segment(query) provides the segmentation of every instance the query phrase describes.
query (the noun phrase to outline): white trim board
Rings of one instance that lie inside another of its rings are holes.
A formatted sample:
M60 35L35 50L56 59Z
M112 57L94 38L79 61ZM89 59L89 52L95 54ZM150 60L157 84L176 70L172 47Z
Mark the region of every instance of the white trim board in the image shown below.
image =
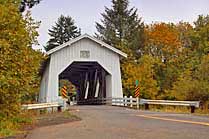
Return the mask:
M127 54L107 44L102 41L87 34L83 34L85 35L82 35L71 40L63 44L52 49L45 53L48 55L52 55L51 54L64 48L68 46L72 46L70 45L84 38L87 38L101 45L101 46L106 48L120 55L121 56L125 57L126 59L127 55Z

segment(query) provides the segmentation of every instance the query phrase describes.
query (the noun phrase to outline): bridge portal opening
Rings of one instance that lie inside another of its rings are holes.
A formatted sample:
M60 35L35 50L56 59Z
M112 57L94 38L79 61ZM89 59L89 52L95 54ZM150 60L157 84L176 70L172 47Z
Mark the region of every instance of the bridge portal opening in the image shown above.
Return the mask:
M76 90L76 96L77 104L103 104L103 98L110 97L111 97L111 75L97 62L74 62L68 66L64 71L59 74L59 81L63 80L67 80L75 86Z

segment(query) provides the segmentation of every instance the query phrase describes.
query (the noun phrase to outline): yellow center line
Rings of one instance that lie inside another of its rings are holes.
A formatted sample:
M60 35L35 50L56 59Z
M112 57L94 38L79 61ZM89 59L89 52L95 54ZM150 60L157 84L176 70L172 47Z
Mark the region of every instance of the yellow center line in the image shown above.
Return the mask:
M209 126L209 123L205 122L199 122L193 121L181 120L166 118L158 117L154 116L144 115L137 115L135 116L141 117L153 119L155 119L167 121L178 122L182 123L186 123L200 125Z

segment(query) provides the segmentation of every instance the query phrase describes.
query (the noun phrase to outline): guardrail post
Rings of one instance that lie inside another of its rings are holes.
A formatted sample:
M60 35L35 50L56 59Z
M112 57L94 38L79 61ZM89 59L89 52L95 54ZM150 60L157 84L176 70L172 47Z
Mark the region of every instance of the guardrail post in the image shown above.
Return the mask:
M191 113L194 113L195 111L195 106L191 106Z
M124 106L127 107L127 96L124 96L124 104L125 102Z
M149 104L145 103L145 110L148 110L149 108Z
M139 97L137 97L136 100L137 109L139 109Z
M72 97L72 105L76 104L75 103L75 97Z
M130 96L130 107L133 107L133 99L132 98L134 97Z
M62 107L60 106L58 106L57 110L58 112L62 112Z

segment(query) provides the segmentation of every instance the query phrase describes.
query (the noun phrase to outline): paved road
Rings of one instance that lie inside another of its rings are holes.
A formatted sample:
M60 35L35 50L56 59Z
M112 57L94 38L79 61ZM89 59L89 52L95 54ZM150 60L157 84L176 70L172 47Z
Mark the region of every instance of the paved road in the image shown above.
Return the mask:
M82 121L68 123L60 125L44 127L38 128L32 131L32 132L28 137L28 139L209 139L209 117L197 116L192 115L188 114L177 114L156 112L142 111L127 109L127 108L108 106L75 106L71 108L74 113L82 118Z

